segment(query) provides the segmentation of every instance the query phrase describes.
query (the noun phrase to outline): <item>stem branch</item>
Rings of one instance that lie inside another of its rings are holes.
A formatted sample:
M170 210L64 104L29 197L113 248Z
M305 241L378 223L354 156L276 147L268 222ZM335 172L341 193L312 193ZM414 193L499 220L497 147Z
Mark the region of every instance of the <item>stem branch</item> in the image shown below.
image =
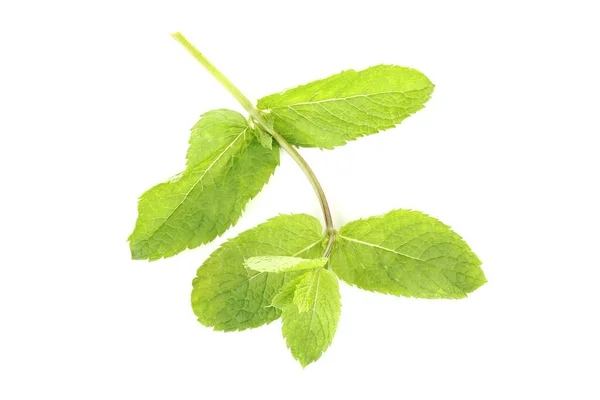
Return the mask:
M314 173L303 157L300 154L289 142L269 125L261 114L241 91L226 77L197 49L180 33L177 32L170 35L181 44L197 61L201 63L216 80L223 85L246 110L253 119L265 129L294 160L302 170L310 182L314 189L322 209L328 236L328 244L324 252L323 257L328 257L333 249L335 231L330 209L323 189Z

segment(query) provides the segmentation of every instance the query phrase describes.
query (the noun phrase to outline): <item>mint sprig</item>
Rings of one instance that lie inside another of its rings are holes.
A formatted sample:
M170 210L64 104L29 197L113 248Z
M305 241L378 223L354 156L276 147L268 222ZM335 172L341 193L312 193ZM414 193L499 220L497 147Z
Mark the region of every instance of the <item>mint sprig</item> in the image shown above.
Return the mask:
M247 204L266 184L279 163L279 148L285 150L295 161L312 184L322 209L325 227L315 218L306 214L280 215L222 244L200 267L193 282L192 307L200 323L221 331L243 330L260 326L281 317L287 346L303 367L317 360L332 342L338 323L341 307L338 279L366 290L401 296L425 298L462 298L486 282L479 260L462 238L441 222L418 211L394 210L384 215L351 222L336 231L324 191L312 170L294 146L332 149L349 141L393 127L422 107L432 94L434 86L425 75L414 69L390 65L379 65L360 71L348 70L339 74L260 99L256 107L201 53L178 32L173 36L233 95L249 114L249 119L232 110L220 109L204 113L192 130L186 170L148 190L140 198L136 226L129 239L133 259L156 260L210 242L237 222Z

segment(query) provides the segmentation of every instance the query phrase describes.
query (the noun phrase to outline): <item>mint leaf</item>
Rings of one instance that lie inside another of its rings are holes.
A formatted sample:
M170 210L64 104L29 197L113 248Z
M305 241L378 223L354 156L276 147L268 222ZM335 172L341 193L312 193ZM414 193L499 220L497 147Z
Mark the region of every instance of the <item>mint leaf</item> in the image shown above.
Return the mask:
M238 220L248 201L259 193L279 163L279 148L266 149L259 144L243 116L236 112L222 109L205 113L192 129L187 167L185 171L150 189L141 196L138 206L138 217L135 228L129 239L132 258L153 260L174 255L188 248L193 248L210 241L224 232Z
M247 120L238 112L226 109L217 109L203 113L197 123L191 128L191 132L187 154L187 168L190 169L205 161L213 161L239 137L241 133L250 128Z
M315 276L314 271L304 272L304 274L292 280L284 285L279 292L273 299L271 305L283 309L292 304L297 306L299 312L305 312L310 309L311 301L315 294L318 288L314 281Z
M319 286L319 280L321 277L319 270L314 272L305 274L302 279L297 282L294 292L293 302L301 313L309 311L313 305L314 298L318 296Z
M254 271L263 272L271 272L275 273L279 272L296 271L314 269L323 266L327 263L328 258L307 259L296 257L274 256L261 256L257 257L252 257L246 260L245 265L246 268Z
M324 238L322 226L316 218L305 214L281 215L242 233L236 237L226 242L210 256L198 270L197 277L193 280L192 307L200 322L217 330L231 331L256 327L270 322L279 317L280 311L276 308L270 306L274 297L286 282L300 275L302 271L272 273L251 271L245 268L245 261L251 257L264 256L280 256L313 258L320 257L323 250L321 244Z
M408 210L395 210L384 215L351 222L341 228L337 236L337 241L331 256L331 267L339 277L348 283L367 290L419 298L462 298L485 283L486 279L480 267L481 262L461 237L441 222L420 212Z
M297 276L283 285L280 290L273 298L271 302L271 306L281 309L293 304L294 297L296 288L310 273L304 271L304 275Z
M319 358L332 342L339 320L341 304L337 277L330 271L319 267L314 271L308 272L285 286L276 298L274 303L282 309L282 327L283 335L286 339L286 343L292 354L304 367Z
M255 126L254 130L253 131L257 139L262 146L270 150L273 146L273 137L260 126Z
M274 122L274 128L292 144L300 146L325 148L330 149L362 136L391 128L412 114L421 109L432 93L434 86L425 75L414 69L391 65L379 65L359 71L348 70L339 74L260 99L257 104Z

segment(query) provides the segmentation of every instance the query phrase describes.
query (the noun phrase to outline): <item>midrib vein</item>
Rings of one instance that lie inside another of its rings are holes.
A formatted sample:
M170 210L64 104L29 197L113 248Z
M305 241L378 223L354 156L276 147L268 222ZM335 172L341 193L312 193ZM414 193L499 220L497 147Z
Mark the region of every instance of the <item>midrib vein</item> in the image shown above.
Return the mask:
M205 170L204 172L186 193L183 199L179 203L164 220L148 237L149 238L160 229L164 226L164 225L174 213L178 210L188 197L189 195L202 180L215 164L239 139L241 137L245 134L248 129L247 126L214 160Z
M311 320L310 320L308 332L312 332L312 329L315 316L316 312L318 295L319 293L319 287L320 279L322 271L322 267L318 271L317 281L316 286L315 294L313 300L313 306L311 312ZM303 348L305 349L304 354L305 359L307 357L308 347L307 349L308 334L304 337L304 341Z
M403 256L409 258L419 261L425 261L421 259L416 257L411 256L407 254L378 245L371 243L362 241L357 239L351 238L338 234L337 236L346 240L364 245L376 248Z
M424 90L423 89L416 89L402 92L398 91L380 92L368 94L362 94L328 99L315 101L298 102L292 104L280 105L264 109L264 111L271 111L278 108L292 108L298 105L308 105L317 104L336 101L346 101L349 99L363 97L367 98L379 95L394 94L400 94L405 95L412 92Z
M303 253L313 247L324 240L322 239L324 238L320 238L319 240L313 243L296 253L291 256L291 257L295 257Z

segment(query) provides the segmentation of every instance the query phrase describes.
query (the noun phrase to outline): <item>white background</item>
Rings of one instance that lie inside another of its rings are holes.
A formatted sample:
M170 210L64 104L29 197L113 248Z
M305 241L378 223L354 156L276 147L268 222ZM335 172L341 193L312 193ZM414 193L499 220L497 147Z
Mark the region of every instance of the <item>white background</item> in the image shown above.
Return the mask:
M594 1L343 1L202 1L186 2L76 1L14 1L0 5L0 193L0 397L4 399L293 399L319 398L487 399L600 399L599 259L598 160L600 65L597 59L600 33ZM183 168L189 130L202 112L223 107L242 109L168 34L181 30L252 99L351 68L387 63L414 67L426 73L437 86L428 106L393 130L363 138L333 151L301 149L326 188L337 225L397 208L419 209L443 220L463 236L481 258L489 282L463 301L428 301L373 294L342 285L342 317L333 344L318 362L303 370L287 351L278 322L242 333L217 333L197 323L188 301L196 268L222 241L279 213L304 212L321 217L318 203L303 175L287 155L263 193L250 203L239 224L213 243L159 262L131 261L126 240L134 225L139 194Z

